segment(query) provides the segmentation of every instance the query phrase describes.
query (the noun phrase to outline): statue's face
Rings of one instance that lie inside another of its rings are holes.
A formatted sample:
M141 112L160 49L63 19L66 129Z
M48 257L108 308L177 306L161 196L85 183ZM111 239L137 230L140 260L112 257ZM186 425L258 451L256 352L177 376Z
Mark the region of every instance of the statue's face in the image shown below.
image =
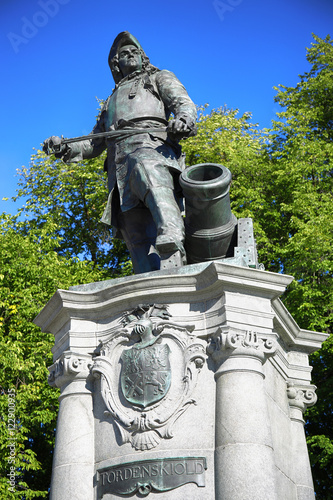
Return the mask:
M138 48L132 45L127 45L122 47L118 52L118 64L123 76L124 77L130 74L135 71L142 69L142 61L141 54Z

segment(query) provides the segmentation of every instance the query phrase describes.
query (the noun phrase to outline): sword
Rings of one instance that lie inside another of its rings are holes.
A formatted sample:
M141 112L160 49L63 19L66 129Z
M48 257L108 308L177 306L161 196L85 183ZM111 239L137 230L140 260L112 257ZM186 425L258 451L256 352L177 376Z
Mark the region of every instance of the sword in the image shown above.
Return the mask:
M61 138L61 144L52 144L52 152L56 153L60 151L62 145L87 140L91 140L101 138L110 138L114 139L116 138L125 137L136 134L147 133L151 133L166 132L168 127L160 127L156 128L149 128L127 129L110 131L92 134L87 135L73 138Z

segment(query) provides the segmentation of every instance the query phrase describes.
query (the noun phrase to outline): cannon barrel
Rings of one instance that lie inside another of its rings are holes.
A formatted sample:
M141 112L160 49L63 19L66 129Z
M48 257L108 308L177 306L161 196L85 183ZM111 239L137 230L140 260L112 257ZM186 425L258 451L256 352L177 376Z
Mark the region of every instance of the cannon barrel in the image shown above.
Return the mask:
M231 212L229 192L231 180L231 172L225 167L218 164L207 163L192 166L185 169L180 176L180 183L185 199L185 246L188 264L208 261L233 256L233 249L237 223L237 219Z

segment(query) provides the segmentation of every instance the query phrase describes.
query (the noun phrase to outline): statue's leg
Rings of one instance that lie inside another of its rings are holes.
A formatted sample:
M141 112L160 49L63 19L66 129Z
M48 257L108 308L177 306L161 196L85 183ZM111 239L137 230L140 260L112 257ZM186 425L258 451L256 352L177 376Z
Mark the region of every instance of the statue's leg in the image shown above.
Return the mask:
M183 219L172 189L165 187L159 187L154 189L150 189L147 194L144 201L149 209L156 227L157 233L156 242L155 246L159 253L162 254L178 251L185 257L184 245L185 232Z
M175 190L173 177L168 167L161 162L161 155L155 151L147 148L142 148L128 159L130 174L128 186L132 195L134 195L148 207L152 217L152 222L156 229L156 238L155 247L161 258L161 268L172 267L177 267L186 264L186 254L184 248L185 231L184 224L180 209L175 197Z
M158 255L152 251L154 248L156 237L156 229L149 210L145 207L138 207L118 214L117 218L120 231L130 253L135 275L160 269L160 259Z

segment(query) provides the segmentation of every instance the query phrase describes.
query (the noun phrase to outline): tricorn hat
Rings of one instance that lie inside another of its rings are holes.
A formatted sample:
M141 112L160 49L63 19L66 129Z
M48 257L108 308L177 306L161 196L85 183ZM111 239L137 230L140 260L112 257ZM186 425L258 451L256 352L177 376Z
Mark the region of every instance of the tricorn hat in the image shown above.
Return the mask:
M115 56L117 55L120 48L126 45L133 45L138 48L141 52L143 61L149 64L149 60L138 41L133 35L126 31L125 31L118 34L113 43L110 50L109 54L108 61L114 80L116 84L122 79L122 76L117 65L114 60Z

